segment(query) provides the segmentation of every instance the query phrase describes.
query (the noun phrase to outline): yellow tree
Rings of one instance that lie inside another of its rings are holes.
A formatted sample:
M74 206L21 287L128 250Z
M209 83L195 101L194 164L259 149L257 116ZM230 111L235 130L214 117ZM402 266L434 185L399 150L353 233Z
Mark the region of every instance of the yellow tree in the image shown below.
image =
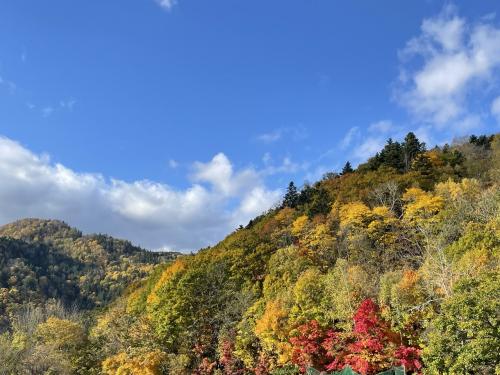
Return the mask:
M134 356L130 356L123 352L104 360L102 364L102 370L104 374L109 375L158 375L162 374L162 369L167 358L166 354L158 350L154 350L146 353Z
M288 341L290 329L288 321L289 311L285 302L281 299L276 299L270 301L267 303L263 314L256 322L255 329L255 333L260 340L265 350L269 352L277 354L279 363L284 364L290 360L291 352L291 346Z

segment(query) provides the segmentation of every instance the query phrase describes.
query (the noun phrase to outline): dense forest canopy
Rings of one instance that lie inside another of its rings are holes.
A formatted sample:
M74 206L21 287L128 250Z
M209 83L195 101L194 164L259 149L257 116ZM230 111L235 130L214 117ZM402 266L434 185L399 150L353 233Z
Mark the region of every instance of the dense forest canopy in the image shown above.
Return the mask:
M0 227L0 328L8 328L13 317L28 304L33 307L40 307L47 303L59 303L63 306L87 310L104 306L119 296L126 287L145 278L156 265L162 262L174 259L177 254L169 253L153 253L134 246L128 241L120 240L104 235L85 235L61 221L53 220L25 219Z
M346 371L367 374L404 372L418 374L500 374L500 335L498 329L500 306L499 258L500 244L500 136L474 136L454 144L430 149L411 132L400 142L389 139L381 151L355 169L348 161L340 173L327 173L321 181L299 188L290 182L281 204L230 234L221 243L188 256L158 255L133 247L130 243L99 235L85 236L61 222L31 219L0 228L0 310L3 332L0 338L0 374L181 374L276 375Z

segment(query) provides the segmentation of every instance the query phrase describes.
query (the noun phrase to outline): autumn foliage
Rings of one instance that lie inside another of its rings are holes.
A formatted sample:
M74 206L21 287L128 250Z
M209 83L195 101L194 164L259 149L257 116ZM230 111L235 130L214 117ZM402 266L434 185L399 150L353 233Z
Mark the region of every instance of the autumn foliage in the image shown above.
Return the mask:
M389 324L381 318L379 308L371 299L366 299L361 303L353 318L354 324L352 332L340 331L333 328L327 329L322 328L317 321L313 320L299 327L297 335L289 340L293 346L293 352L292 361L300 367L301 371L305 372L308 367L326 371L340 370L347 366L361 374L373 374L391 367L403 365L408 373L417 373L422 367L419 348L401 345L399 336L389 329Z

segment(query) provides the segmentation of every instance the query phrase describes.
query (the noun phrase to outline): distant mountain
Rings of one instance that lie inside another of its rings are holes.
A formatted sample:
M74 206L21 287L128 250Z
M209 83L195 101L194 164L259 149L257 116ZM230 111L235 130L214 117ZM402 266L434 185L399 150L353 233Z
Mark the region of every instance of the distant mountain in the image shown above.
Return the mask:
M87 309L106 305L121 293L127 286L146 277L156 265L174 259L179 254L168 252L161 253L148 251L133 245L127 241L100 234L84 235L78 230L59 220L24 219L0 227L0 314L3 318L3 325L7 324L8 317L14 313L18 307L27 303L38 305L45 303L51 299L60 301L66 305L76 305L80 308Z
M82 237L81 231L71 227L63 221L55 220L48 220L32 218L27 218L10 223L0 227L0 237L9 237L22 240L30 243L37 242L51 243L63 240L70 240L72 241Z

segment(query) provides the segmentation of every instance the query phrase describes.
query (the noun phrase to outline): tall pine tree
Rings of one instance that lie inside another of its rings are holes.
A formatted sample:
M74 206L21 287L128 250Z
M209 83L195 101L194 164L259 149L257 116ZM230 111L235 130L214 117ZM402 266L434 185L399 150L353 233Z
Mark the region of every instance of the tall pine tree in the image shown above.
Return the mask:
M297 206L299 199L299 195L296 187L293 181L292 180L289 184L288 188L283 200L283 207L287 207L294 208Z
M406 136L402 145L404 166L405 171L408 171L410 169L412 162L417 156L425 151L425 143L421 143L418 139L413 132L409 132Z
M401 172L404 168L404 162L402 146L399 142L395 142L390 138L389 138L383 150L378 155L381 165L389 166Z
M352 173L354 171L352 167L350 162L348 161L347 161L342 170L341 175L346 175L344 174Z

